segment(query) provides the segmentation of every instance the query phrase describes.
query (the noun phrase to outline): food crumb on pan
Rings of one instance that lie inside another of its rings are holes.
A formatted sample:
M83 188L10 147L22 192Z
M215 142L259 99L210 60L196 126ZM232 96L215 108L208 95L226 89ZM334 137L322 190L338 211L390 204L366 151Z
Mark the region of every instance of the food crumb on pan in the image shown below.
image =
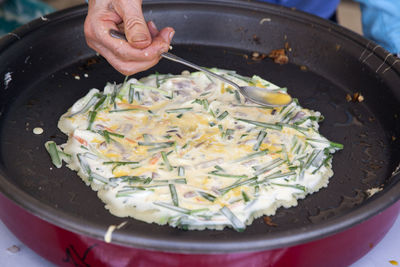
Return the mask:
M274 227L279 226L275 223L273 223L271 217L268 216L264 216L263 219L265 224L268 224L266 225Z
M373 188L371 188L366 190L365 192L367 193L369 199L370 196L371 197L377 193L383 190L383 188L377 187Z
M85 78L88 78L89 76L86 72L84 75Z
M19 252L20 250L20 248L18 246L14 245L12 246L8 248L7 247L7 251L14 254Z
M33 130L33 132L35 135L39 135L43 133L44 132L43 128L39 127L35 127Z
M259 61L264 59L268 56L265 54L261 54L257 52L253 52L252 55L252 60L257 61Z
M301 65L300 68L301 71L307 71L308 70L307 66L303 65Z
M347 102L351 102L349 101L356 102L362 102L364 101L364 97L360 92L356 92L352 95L348 94L346 94L346 98Z
M389 263L395 266L398 266L400 264L395 260L389 260Z
M275 63L279 64L281 65L286 64L290 61L289 60L285 52L285 49L273 49L268 55L268 57L273 59Z
M263 24L265 22L270 22L271 20L271 18L262 18L259 23L259 24Z
M118 225L110 225L107 230L104 236L104 240L106 243L110 243L112 239L112 233L117 229L119 229L126 225L128 223L125 221L120 224Z
M80 80L80 76L78 75L74 75L74 77L76 80Z

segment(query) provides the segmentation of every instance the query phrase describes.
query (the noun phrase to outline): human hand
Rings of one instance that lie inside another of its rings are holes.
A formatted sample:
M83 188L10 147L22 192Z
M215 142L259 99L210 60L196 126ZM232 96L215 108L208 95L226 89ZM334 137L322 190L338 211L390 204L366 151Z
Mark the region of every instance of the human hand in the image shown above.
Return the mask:
M87 43L90 47L105 57L110 64L117 70L125 75L130 75L147 69L157 64L163 52L167 52L169 48L171 40L175 32L173 28L167 27L158 32L154 23L150 21L146 23L144 19L141 6L142 0L89 0L89 9L84 26L84 30ZM117 30L125 33L128 42L111 37L109 33L111 29Z

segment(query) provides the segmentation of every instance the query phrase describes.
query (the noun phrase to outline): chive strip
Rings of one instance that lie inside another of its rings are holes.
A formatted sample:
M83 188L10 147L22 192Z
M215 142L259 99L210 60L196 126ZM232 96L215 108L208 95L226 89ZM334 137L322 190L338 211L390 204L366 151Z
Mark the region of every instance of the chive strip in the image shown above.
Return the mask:
M174 206L179 206L179 202L178 197L176 190L175 185L171 184L169 184L169 188L170 190L171 196Z
M279 158L275 158L277 159L273 160L266 165L265 165L260 168L256 170L255 174L256 176L266 172L275 168L276 167L277 167L284 163L285 162L281 159Z
M148 90L155 91L160 93L166 96L168 96L168 92L159 88L154 87L150 86L142 85L144 84L131 84L130 86L134 88Z
M235 100L236 99L238 103L241 103L241 98L239 93L236 89L234 92L235 96Z
M268 150L261 150L261 151L253 153L238 159L232 162L235 163L247 160L252 159L256 157L263 156L267 154L268 152Z
M222 188L218 189L218 191L222 194L224 194L233 189L238 187L252 183L256 181L257 179L257 177L253 177L253 178L248 179L238 183L235 183L229 186Z
M153 180L154 183L161 183L172 184L170 183L175 184L187 184L187 182L186 178L176 178L178 179L162 180Z
M258 151L264 139L267 134L265 131L260 131L257 137L257 141L255 145L253 146L253 150L256 151Z
M257 183L260 184L262 184L266 182L268 182L268 180L280 178L287 177L291 176L296 175L296 172L291 172L283 173L280 171L278 171L270 175L263 177L265 178L261 181Z
M304 132L308 132L309 129L307 128L298 126L293 124L283 123L277 123L277 125L282 125L280 126L292 128L304 134Z
M221 120L220 121L227 117L229 114L229 112L228 111L224 111L224 112L220 114L217 118L217 120Z
M162 150L161 155L163 160L166 167L168 171L172 171L173 170L172 166L171 166L167 156L164 150L163 152Z
M178 176L182 177L185 176L185 168L181 166L179 166L178 169Z
M95 111L89 111L89 121L88 125L87 130L91 130L91 128L94 122L97 115L97 112Z
M227 206L224 206L224 207L220 209L221 214L222 214L230 221L232 226L236 231L240 232L244 231L245 227L246 227L245 224L238 219Z
M91 171L90 167L88 163L82 154L79 153L76 155L81 166L84 172L90 177L91 173Z
M332 142L328 140L324 140L309 138L305 139L308 141L314 142L323 143L330 145L328 146L335 149L339 149L339 150L344 148L343 144Z
M131 83L130 85L128 97L128 101L131 105L132 104L134 99L135 90L134 86L133 88Z
M115 182L111 181L108 179L96 173L92 172L90 175L90 177L94 179L95 180L96 180L105 184L109 184L114 187L118 186L117 185Z
M271 185L281 186L284 187L288 187L293 188L306 192L306 187L302 185L298 184L293 185L291 184L285 184L275 183L271 183Z
M246 175L237 175L222 173L220 173L216 171L212 171L212 172L207 173L215 176L218 176L228 178L236 178L240 179L244 178L248 178L248 176Z
M169 147L174 145L176 143L173 141L169 141L167 142L138 142L138 145L143 146L164 146Z
M326 165L329 160L333 158L331 157L333 157L330 153L322 162L312 173L313 174L315 174L322 166Z
M282 126L277 124L268 123L256 121L250 120L239 118L233 118L236 120L251 124L264 128L266 128L276 130L282 130Z
M197 191L198 194L205 199L206 199L211 202L214 202L217 197L208 193L200 191Z
M107 162L103 162L102 164L107 165L114 164L123 165L138 164L140 163L138 162L131 162L115 161L105 161Z
M138 176L121 176L117 177L113 177L108 179L113 182L116 181L120 181L125 182L130 184L133 183L138 183L149 184L152 180L152 178L148 177L147 178L143 178Z
M99 109L106 99L108 97L105 95L103 95L99 100L94 107L94 109L92 110L97 111Z
M130 108L126 109L118 109L110 110L109 113L125 112L136 111L140 110L143 111L143 109L135 108Z
M172 210L176 212L188 215L191 213L191 210L184 208L183 208L176 206L171 205L167 203L161 202L153 202L153 204L167 209Z
M132 196L130 195L136 193L140 191L142 191L146 190L142 187L131 187L133 188L119 190L116 195L117 199L119 197L127 197Z
M249 202L250 200L249 196L247 195L245 191L241 191L243 199L245 203Z
M57 148L56 144L54 141L50 141L45 143L45 147L49 154L51 158L53 164L58 168L59 168L62 166L62 162L60 158L59 152Z
M183 113L189 111L190 111L194 108L190 107L186 107L186 108L169 109L165 110L166 113Z
M96 93L95 95L92 96L92 97L81 110L67 116L67 118L70 118L78 114L83 113L84 113L97 102L98 97L99 98Z

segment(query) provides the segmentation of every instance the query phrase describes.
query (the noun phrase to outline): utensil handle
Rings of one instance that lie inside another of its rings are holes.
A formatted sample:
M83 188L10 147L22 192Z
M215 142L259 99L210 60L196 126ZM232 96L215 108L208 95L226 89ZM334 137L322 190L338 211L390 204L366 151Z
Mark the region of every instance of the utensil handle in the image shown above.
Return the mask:
M172 61L180 63L185 65L203 72L208 74L209 75L221 80L233 86L237 89L240 90L239 86L235 83L227 79L220 75L216 74L213 72L203 67L197 65L184 59L177 56L169 52L166 52L161 54L162 57Z
M214 73L203 67L197 65L177 56L169 52L166 52L161 54L162 57L172 61L180 63L190 67L206 73L209 75L221 80L233 86L237 89L240 90L239 86L235 83L225 78L220 75ZM125 34L121 32L111 29L109 32L112 37L123 40L127 41Z

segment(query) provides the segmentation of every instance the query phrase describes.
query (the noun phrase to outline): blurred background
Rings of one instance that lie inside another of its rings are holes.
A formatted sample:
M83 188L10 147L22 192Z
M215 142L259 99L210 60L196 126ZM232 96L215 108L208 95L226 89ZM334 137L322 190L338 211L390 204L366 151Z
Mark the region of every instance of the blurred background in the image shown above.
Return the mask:
M42 0L41 2L37 0L16 0L12 1L0 0L0 24L0 36L29 21L42 15L53 11L62 9L85 3L85 0ZM362 35L361 14L359 4L349 0L342 0L337 11L337 18L339 24L352 30Z

